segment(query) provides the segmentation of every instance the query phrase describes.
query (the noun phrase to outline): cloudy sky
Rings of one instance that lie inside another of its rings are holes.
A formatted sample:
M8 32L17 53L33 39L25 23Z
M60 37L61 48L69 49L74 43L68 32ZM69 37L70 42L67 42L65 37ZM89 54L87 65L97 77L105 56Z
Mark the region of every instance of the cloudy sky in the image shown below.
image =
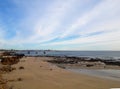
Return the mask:
M0 49L5 49L3 48L10 49L48 49L69 50L120 50L120 0L0 0Z

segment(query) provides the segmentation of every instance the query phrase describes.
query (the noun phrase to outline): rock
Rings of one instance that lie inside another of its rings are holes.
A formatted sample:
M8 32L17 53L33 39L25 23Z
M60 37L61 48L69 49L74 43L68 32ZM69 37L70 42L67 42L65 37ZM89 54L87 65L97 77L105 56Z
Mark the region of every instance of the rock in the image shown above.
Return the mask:
M19 69L24 69L24 67L22 66L20 66Z
M22 78L18 78L17 81L22 81L23 79Z

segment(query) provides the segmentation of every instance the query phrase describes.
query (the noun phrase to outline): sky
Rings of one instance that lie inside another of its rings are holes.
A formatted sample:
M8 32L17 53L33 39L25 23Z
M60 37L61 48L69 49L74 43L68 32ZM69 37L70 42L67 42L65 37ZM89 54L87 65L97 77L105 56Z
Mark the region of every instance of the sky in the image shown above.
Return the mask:
M0 0L0 49L42 49L61 50L120 50L120 0Z

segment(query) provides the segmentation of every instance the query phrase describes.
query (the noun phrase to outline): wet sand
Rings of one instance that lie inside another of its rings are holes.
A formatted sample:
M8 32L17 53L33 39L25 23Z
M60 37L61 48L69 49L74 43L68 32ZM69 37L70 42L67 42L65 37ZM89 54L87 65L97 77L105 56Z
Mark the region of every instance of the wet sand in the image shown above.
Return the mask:
M14 81L8 82L8 85L14 87L11 89L109 89L113 87L120 87L120 81L115 81L107 79L92 77L94 76L83 75L85 74L79 74L59 68L53 64L51 64L45 61L51 59L48 57L25 57L27 58L22 58L21 62L12 66L16 68L17 69L9 73L4 75L4 78L11 80L15 80L19 78L23 79L20 81ZM20 66L24 67L24 69L19 69Z
M113 80L120 81L120 70L110 69L67 69L69 70L76 73L84 74L97 77L109 79Z

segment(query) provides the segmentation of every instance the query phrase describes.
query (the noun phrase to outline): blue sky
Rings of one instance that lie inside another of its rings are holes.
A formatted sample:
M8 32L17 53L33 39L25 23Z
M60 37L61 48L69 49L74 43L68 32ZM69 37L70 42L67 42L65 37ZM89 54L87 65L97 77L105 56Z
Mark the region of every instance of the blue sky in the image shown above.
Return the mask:
M0 49L46 49L65 50L120 50L120 0L0 0Z

